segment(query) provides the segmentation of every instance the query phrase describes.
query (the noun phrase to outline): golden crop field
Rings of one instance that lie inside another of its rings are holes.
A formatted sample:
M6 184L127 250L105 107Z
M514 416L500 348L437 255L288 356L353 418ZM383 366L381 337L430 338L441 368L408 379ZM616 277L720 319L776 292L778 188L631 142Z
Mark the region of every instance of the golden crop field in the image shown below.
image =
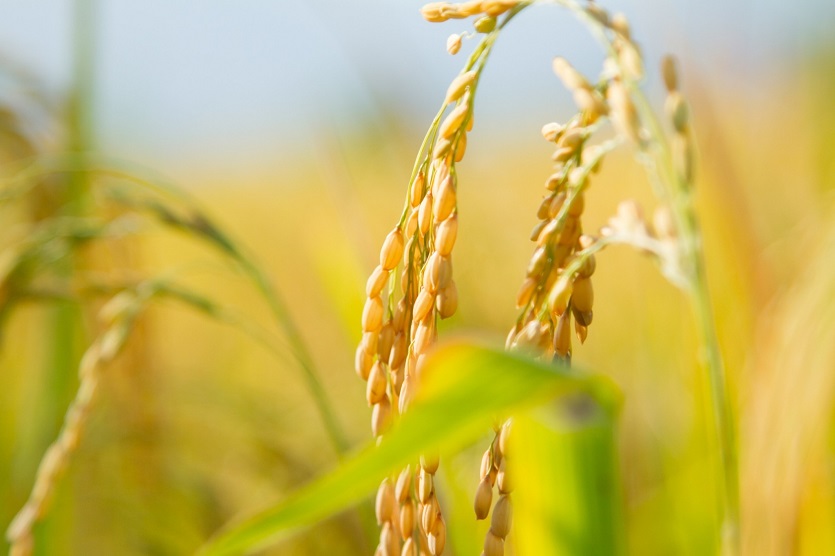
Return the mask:
M92 54L77 35L73 78L56 109L32 76L0 58L4 87L32 93L0 106L0 518L5 533L0 549L15 555L276 554L453 554L816 555L835 554L835 167L831 153L835 147L835 50L823 43L807 50L755 97L743 95L682 57L646 59L627 19L603 2L491 0L429 4L413 14L428 30L455 22L446 46L460 67L435 94L441 112L416 126L408 105L388 104L346 131L317 129L318 144L295 144L272 156L282 179L267 178L265 167L244 167L232 179L212 175L212 162L232 154L206 150L206 168L182 165L175 180L152 166L109 153L90 127ZM498 38L539 9L567 11L565 23L590 34L603 49L594 73L572 64L573 52L553 52L554 115L524 137L475 102L498 83L488 56L519 35Z

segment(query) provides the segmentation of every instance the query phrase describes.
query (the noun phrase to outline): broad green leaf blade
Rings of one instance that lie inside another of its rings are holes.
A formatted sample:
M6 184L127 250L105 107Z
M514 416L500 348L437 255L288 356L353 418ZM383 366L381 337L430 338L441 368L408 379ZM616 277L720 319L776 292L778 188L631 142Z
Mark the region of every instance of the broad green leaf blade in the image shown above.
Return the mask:
M596 408L580 399L555 407L542 407L513 419L512 456L508 461L515 479L514 502L515 507L514 530L516 546L520 555L538 555L565 556L601 554L617 556L624 553L620 488L616 467L615 433L613 420Z
M616 399L613 388L606 379L575 374L563 368L534 362L522 357L467 343L460 343L439 349L427 362L423 372L423 383L414 404L377 447L368 445L354 457L343 462L336 470L293 494L281 503L223 530L202 548L201 555L241 554L275 543L301 528L315 523L354 504L373 492L386 475L414 462L425 452L445 452L483 435L498 414L560 397L585 392L610 409Z

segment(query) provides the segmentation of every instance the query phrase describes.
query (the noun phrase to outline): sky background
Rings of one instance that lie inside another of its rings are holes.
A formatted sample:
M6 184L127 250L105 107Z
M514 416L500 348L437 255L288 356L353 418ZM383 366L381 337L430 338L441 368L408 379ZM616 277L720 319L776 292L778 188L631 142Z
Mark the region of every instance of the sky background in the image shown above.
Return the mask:
M278 153L307 148L324 128L342 134L363 126L383 126L394 110L418 130L428 125L451 78L457 73L476 40L466 41L461 53L453 58L445 52L446 36L469 28L464 20L430 25L419 16L420 0L314 0L302 1L111 0L98 2L98 18L95 23L96 75L94 86L96 146L101 151L177 174L198 165L207 176L234 173L245 167L268 166ZM698 79L701 88L755 96L783 80L806 51L825 40L835 21L835 3L830 0L785 1L665 0L611 0L601 5L626 13L648 61L670 51L681 57L687 79ZM484 124L493 131L520 128L531 130L567 111L568 96L550 70L551 58L560 53L594 76L601 61L599 49L563 9L540 5L521 15L502 36L486 72L479 102L489 115ZM71 76L72 2L65 0L2 0L4 17L0 19L0 55L33 74L56 100L67 88ZM13 100L17 92L13 83L3 81L0 97ZM649 89L659 84L649 79Z

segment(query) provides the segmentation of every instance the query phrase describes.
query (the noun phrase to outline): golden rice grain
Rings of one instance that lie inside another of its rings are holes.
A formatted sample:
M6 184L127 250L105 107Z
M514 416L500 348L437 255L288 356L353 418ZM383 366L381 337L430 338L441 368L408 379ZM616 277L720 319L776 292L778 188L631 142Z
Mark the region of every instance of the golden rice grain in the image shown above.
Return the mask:
M415 516L416 509L414 500L410 499L406 499L400 507L399 520L398 524L400 529L402 538L407 542L411 540L414 529L416 523Z
M435 248L437 252L444 256L450 256L457 237L458 225L458 221L457 214L454 213L448 218L439 224L435 239Z
M530 301L538 285L538 279L531 277L527 277L523 282L517 294L516 303L516 308L519 309L526 306Z
M413 321L423 321L432 309L435 303L435 295L426 289L422 289L418 295L413 308Z
M438 131L440 138L449 139L458 131L465 119L469 110L469 105L463 101L451 111L442 122Z
M449 318L457 311L458 303L458 294L457 287L454 280L450 280L446 286L440 290L436 300L436 306L439 316L443 319Z
M428 536L428 544L430 552L433 556L437 556L442 554L445 547L446 539L446 526L442 517L437 519L432 531Z
M388 278L389 274L382 266L377 266L368 278L366 286L366 295L370 298L379 296Z
M363 380L368 380L369 374L374 361L373 357L366 352L362 345L357 348L355 360L355 370L358 376Z
M384 396L382 400L373 406L372 411L372 432L375 437L378 437L384 434L388 429L391 423L391 404L388 397Z
M400 228L395 228L386 237L380 252L380 265L384 270L389 271L395 268L399 262L403 254L404 248L404 238Z
M410 190L410 206L414 208L418 207L422 199L425 192L425 175L423 171L420 171L417 175L413 184Z
M661 65L661 74L667 91L671 93L678 90L678 76L676 66L676 61L673 56L667 55L662 58Z
M374 332L379 331L382 326L383 312L383 304L380 296L376 296L367 298L363 311L362 318L362 329L366 332Z
M481 480L477 489L474 502L474 509L476 517L479 521L487 518L490 510L493 490L488 476L484 476Z
M454 180L452 175L447 175L440 185L434 201L433 210L434 217L436 221L440 222L446 219L452 212L456 205L456 196Z
M488 531L485 537L483 552L484 556L504 556L504 540L493 533L492 531Z
M375 504L375 513L378 525L382 525L384 522L391 521L394 513L395 506L394 489L389 478L385 478L382 482L378 489Z
M446 47L449 54L453 55L457 54L460 50L462 43L462 36L459 34L453 34L448 37L446 44Z
M502 495L496 503L493 509L490 531L498 537L502 538L506 538L510 531L512 518L512 507L509 495Z
M444 102L446 104L454 102L461 98L467 89L475 80L478 74L474 71L468 71L457 76L451 83L448 88Z
M378 361L373 364L369 374L366 392L366 398L369 406L379 403L385 397L386 393L387 381L386 376L387 370L384 363Z

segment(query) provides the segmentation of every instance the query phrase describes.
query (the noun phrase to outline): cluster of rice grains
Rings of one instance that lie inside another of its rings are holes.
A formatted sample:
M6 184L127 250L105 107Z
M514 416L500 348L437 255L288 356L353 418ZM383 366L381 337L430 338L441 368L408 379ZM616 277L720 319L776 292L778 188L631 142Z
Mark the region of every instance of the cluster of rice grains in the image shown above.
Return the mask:
M452 276L452 252L456 241L458 224L456 191L457 179L455 164L462 159L466 146L466 134L472 124L470 90L477 78L476 71L464 71L449 87L444 105L451 108L445 118L433 127L409 185L406 207L397 226L387 235L380 253L380 263L368 279L366 291L367 297L362 318L363 336L356 353L356 371L367 384L367 401L372 408L372 433L379 438L387 429L393 416L405 412L414 393L427 352L435 341L437 321L452 316L457 309L457 288ZM376 507L378 521L382 527L378 554L417 555L420 548L436 556L442 553L446 542L446 526L434 488L434 476L439 464L436 457L421 458L414 472L406 468L395 481L386 478L379 488Z
M518 11L532 3L515 0L485 0L453 4L437 2L426 5L421 12L427 21L440 22L474 16L474 33L453 34L447 40L447 50L454 55L461 49L462 40L480 33L485 35L447 91L445 102L424 140L410 181L405 208L396 227L388 233L380 253L380 262L367 281L367 299L362 317L363 337L356 354L356 371L367 384L367 400L372 409L372 432L379 439L395 416L407 410L427 352L436 339L436 323L457 311L457 289L452 278L451 256L458 228L456 163L464 156L467 134L472 126L472 105L480 74L497 34ZM630 96L630 87L644 74L639 50L630 37L629 25L623 15L610 16L595 3L580 4L574 0L540 0L568 7L605 37L608 53L599 82L592 84L563 58L554 59L553 70L572 94L579 112L565 124L551 123L541 128L544 138L555 145L555 172L546 180L547 193L536 212L539 220L530 237L536 245L515 303L520 313L507 338L507 350L525 350L542 359L570 364L573 332L584 343L593 317L593 291L591 279L596 267L594 253L612 241L632 242L621 232L629 225L643 229L647 238L655 239L633 205L624 205L599 238L583 234L582 217L591 175L597 171L605 154L626 140L646 152L651 142ZM421 458L420 463L382 481L376 498L376 516L382 528L377 555L442 554L447 530L433 485L438 458ZM494 439L484 454L474 505L477 520L492 518L483 549L483 556L504 555L505 540L511 529L511 482L507 476L507 445L512 423L508 422L496 426ZM669 94L668 109L677 133L679 166L689 179L689 148L685 107L677 88L672 62L665 62L663 72ZM617 132L616 137L591 145L592 135L609 120ZM664 230L671 237L673 225L667 209Z

